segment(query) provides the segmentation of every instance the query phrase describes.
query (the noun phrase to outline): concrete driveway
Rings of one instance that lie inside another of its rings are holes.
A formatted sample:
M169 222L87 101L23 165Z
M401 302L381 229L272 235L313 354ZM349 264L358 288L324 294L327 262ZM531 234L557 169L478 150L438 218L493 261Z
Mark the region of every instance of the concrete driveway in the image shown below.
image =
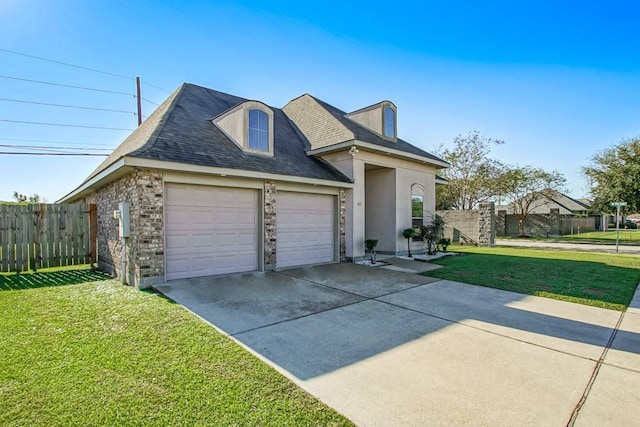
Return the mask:
M157 287L159 291L181 304L233 338L301 386L360 425L374 426L415 425L568 425L594 426L638 424L640 411L640 295L634 300L636 308L624 313L480 287L406 273L343 263L269 272L171 282Z

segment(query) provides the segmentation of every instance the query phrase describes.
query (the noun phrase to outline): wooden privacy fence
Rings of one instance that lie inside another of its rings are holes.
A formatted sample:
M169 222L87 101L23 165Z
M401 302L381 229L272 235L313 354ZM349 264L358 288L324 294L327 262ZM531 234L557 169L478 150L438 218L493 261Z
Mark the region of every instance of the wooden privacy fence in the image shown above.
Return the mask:
M0 272L18 272L43 268L96 263L97 250L97 224L96 205L80 204L28 204L24 205L0 204Z

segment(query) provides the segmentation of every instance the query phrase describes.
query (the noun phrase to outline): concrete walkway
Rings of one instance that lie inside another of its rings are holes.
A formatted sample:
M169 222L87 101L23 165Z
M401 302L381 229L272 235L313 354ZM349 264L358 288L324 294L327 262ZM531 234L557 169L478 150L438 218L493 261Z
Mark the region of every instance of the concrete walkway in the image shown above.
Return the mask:
M628 313L624 313L442 280L385 269L347 264L333 264L272 272L176 281L161 286L157 289L205 319L297 383L361 426L481 425L566 425L570 423L581 426L634 425L640 417L640 293Z
M556 242L535 240L523 239L496 239L496 246L503 246L526 247L534 248L584 251L599 252L616 253L616 249L615 244L611 245L607 244L575 243ZM619 253L640 255L640 246L634 245L619 245Z

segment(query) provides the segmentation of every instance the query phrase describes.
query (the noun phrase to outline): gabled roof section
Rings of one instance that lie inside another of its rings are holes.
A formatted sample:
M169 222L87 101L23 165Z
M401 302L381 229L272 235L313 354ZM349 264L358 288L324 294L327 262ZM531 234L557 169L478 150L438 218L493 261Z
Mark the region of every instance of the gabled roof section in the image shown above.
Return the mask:
M123 157L128 157L182 163L186 165L192 165L236 169L342 182L351 182L349 178L321 160L305 153L311 146L304 136L280 109L271 107L274 113L274 156L269 158L245 152L211 121L212 118L249 100L192 84L184 83L96 169L87 180L103 171Z
M554 190L548 190L546 197L557 204L566 209L572 212L589 211L590 207L584 203L578 200L572 198L558 191Z
M447 165L446 161L411 144L404 140L397 138L397 142L390 141L382 137L374 132L346 117L347 113L321 100L309 95L315 100L328 112L354 135L354 139L360 141L372 144L392 150L397 150L422 157ZM380 104L375 104L366 108L372 108Z

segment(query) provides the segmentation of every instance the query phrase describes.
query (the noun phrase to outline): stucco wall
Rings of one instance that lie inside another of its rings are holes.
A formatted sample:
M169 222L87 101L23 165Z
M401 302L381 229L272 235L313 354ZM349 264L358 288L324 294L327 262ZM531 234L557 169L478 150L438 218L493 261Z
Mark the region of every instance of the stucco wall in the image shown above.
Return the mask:
M401 234L404 229L412 226L411 219L411 185L418 183L424 187L424 213L425 221L429 221L435 211L435 179L436 167L426 164L418 163L360 149L355 155L351 155L348 150L323 156L323 159L354 180L354 188L346 191L346 257L350 259L358 259L365 256L364 243L365 238L374 237L379 239L378 250L382 252L401 253L407 253L406 241ZM386 232L376 232L380 237L384 234L385 238L368 235L376 229L367 228L365 208L368 204L366 199L372 197L379 197L369 191L376 186L367 188L366 182L369 173L365 173L365 168L367 164L377 167L381 166L395 171L394 176L390 175L386 178L395 182L395 200L389 201L390 209L382 211L377 220L379 224L384 223ZM412 245L415 248L421 248L420 243Z
M371 130L381 135L383 134L383 108L381 104L379 104L374 108L370 108L366 109L356 112L345 115L350 119L357 122Z
M377 251L395 253L396 249L395 244L396 216L396 173L395 169L390 169L384 168L365 172L365 192L366 196L365 205L365 239L378 239Z

